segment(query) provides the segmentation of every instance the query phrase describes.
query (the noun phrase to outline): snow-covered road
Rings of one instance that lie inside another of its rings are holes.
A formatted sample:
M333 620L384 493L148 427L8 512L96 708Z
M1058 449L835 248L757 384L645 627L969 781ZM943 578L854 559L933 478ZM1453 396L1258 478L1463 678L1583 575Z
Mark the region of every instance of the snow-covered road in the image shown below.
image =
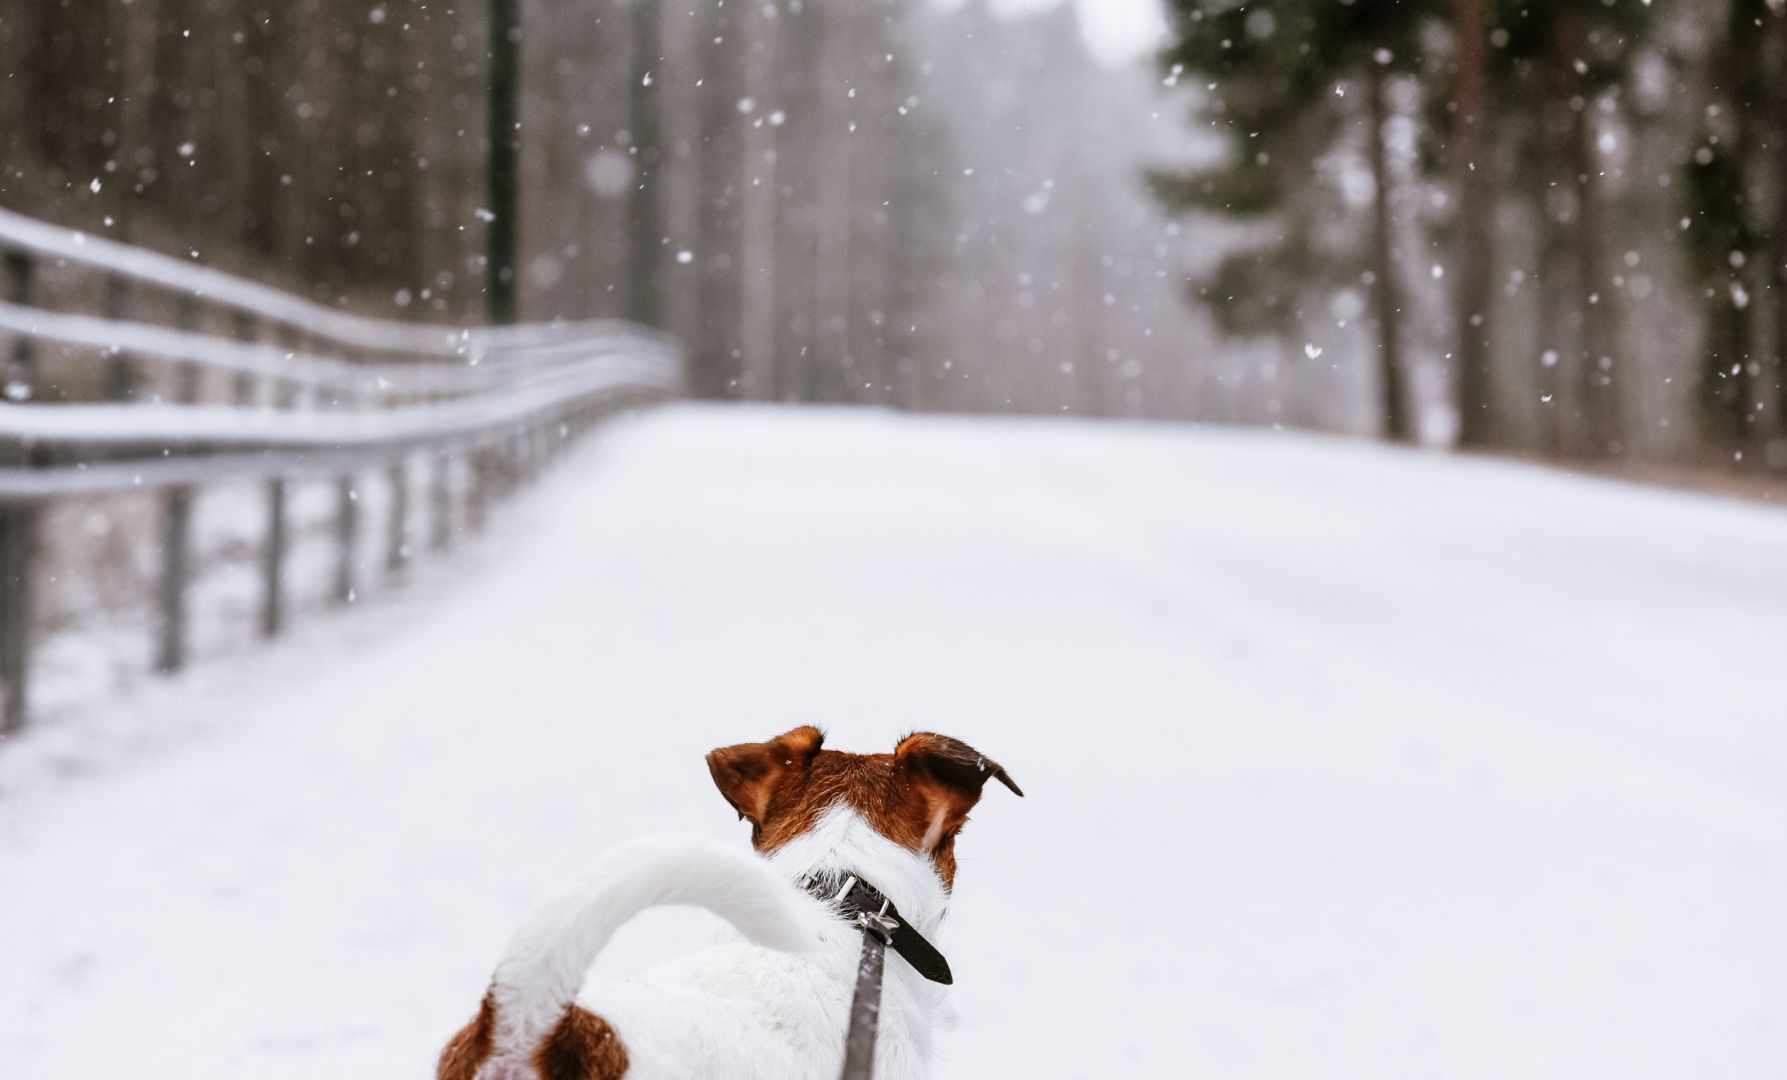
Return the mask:
M959 892L947 942L958 981L942 1076L1646 1080L1779 1080L1787 1058L1787 511L1354 443L1250 433L681 408L611 429L503 516L490 543L405 602L308 627L297 644L150 691L124 712L69 716L0 751L0 1076L7 1080L420 1078L479 995L495 953L522 908L602 846L646 831L691 830L748 841L707 779L704 751L815 721L840 749L882 749L911 727L958 734L1006 764L1029 798L992 790L962 841ZM662 912L635 924L600 964L617 971L686 949L707 929L699 915Z

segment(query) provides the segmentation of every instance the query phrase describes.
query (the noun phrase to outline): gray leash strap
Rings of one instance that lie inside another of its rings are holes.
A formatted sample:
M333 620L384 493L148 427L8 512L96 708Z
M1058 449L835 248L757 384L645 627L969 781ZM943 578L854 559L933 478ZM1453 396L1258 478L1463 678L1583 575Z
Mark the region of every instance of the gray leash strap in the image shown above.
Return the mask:
M852 1003L845 1045L845 1058L840 1080L871 1080L874 1068L874 1055L878 1029L885 961L886 940L877 932L865 926L864 941Z
M885 952L900 924L887 915L889 904L884 901L881 912L859 912L855 919L863 931L863 945L852 1002L845 1044L845 1058L840 1080L872 1080L885 968ZM846 886L844 893L856 882L853 877Z
M900 914L886 895L853 875L846 874L840 888L831 877L808 876L800 886L815 897L832 905L863 932L863 944L850 1011L841 1080L872 1080L883 992L887 948L893 948L921 977L946 986L954 980L945 957L914 928L902 924Z

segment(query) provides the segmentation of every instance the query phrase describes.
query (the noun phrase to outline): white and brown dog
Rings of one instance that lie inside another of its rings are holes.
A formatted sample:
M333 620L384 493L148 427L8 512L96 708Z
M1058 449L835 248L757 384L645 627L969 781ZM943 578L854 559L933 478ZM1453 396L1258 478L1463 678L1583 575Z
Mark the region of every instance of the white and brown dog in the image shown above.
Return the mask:
M751 828L756 855L693 839L642 840L611 851L587 877L528 917L498 967L478 1015L442 1051L438 1080L834 1080L842 1067L844 1035L863 939L860 927L802 885L858 878L874 885L924 938L936 934L955 880L955 838L991 777L1021 793L1002 768L959 741L925 732L908 736L889 754L861 755L822 750L822 732L805 726L767 742L717 749L706 758L717 787ZM677 904L705 907L744 935L625 981L593 985L578 993L591 962L621 924L646 908ZM926 1077L939 988L890 956L883 991L874 1074L882 1080Z

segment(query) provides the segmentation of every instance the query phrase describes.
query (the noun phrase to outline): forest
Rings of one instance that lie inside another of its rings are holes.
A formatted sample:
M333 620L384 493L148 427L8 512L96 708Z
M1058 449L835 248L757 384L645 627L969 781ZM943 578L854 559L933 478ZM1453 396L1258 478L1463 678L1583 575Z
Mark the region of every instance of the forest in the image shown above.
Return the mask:
M1303 343L1308 360L1336 351L1354 368L1375 367L1369 421L1386 436L1592 459L1618 457L1787 464L1781 441L1787 390L1787 6L1776 0L1704 0L1654 5L1648 0L1372 0L1257 3L1175 0L1164 71L1196 94L1195 117L1221 144L1202 165L1153 177L1168 204L1229 221L1241 236L1194 287L1228 332Z
M245 273L352 311L448 322L486 317L490 233L514 226L519 314L528 319L625 318L670 330L689 346L696 397L1293 426L1556 457L1783 467L1783 344L1787 327L1787 9L1777 0L1555 0L1162 0L1168 31L1158 53L1124 66L1092 57L1071 5L805 0L752 4L524 0L512 13L520 54L515 136L521 194L515 222L490 207L492 24L509 1L57 0L0 14L0 125L7 154L0 203L19 211Z
M690 389L697 397L877 404L940 410L1184 414L1191 394L1172 365L1151 364L1161 332L1198 325L1163 272L1163 218L1146 193L1138 164L1155 81L1141 68L1115 74L1091 61L1068 9L1007 21L976 2L954 12L887 0L747 5L529 2L519 5L519 304L524 319L621 317L672 330L695 357ZM492 5L320 0L70 0L0 15L0 65L18 74L0 89L8 161L0 202L15 210L244 272L353 311L446 321L484 317L489 207Z

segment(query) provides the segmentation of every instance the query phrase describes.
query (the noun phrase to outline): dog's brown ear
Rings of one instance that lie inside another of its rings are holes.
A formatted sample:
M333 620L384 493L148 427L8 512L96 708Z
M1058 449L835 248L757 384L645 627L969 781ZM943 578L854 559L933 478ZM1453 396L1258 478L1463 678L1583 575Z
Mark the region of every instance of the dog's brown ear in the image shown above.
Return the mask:
M763 824L777 787L788 778L805 771L822 747L823 733L813 726L802 726L764 743L750 743L716 749L708 754L706 760L718 790L739 814L759 827Z
M902 740L895 750L895 760L911 782L925 797L929 822L924 843L927 850L953 835L964 823L969 812L979 800L987 781L996 778L1019 797L1024 794L1002 767L960 740L930 733L915 733Z
M921 732L909 735L899 743L894 755L899 764L913 774L930 780L952 790L978 798L988 780L996 778L1020 797L1024 794L1002 767L964 742L950 737Z

